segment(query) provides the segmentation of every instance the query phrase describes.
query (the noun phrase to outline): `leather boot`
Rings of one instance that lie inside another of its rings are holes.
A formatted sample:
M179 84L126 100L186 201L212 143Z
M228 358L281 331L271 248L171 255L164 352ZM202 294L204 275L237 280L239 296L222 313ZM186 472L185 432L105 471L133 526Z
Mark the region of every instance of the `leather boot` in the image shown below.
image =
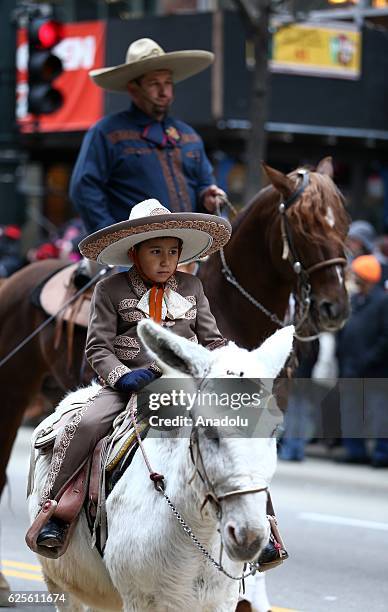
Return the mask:
M43 546L50 548L56 548L62 546L64 542L67 529L68 525L59 519L55 518L51 518L41 530L36 540L38 545Z

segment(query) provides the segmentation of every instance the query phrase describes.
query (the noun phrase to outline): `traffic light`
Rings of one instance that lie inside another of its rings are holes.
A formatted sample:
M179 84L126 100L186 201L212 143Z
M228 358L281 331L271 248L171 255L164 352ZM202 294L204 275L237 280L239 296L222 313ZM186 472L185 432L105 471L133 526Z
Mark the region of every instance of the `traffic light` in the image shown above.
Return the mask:
M52 49L63 37L62 28L62 24L55 20L38 16L37 17L31 16L29 20L28 31L28 44L29 48L28 71L28 112L34 115L49 114L54 112L62 106L63 102L63 98L62 94L59 90L52 86L52 82L63 72L63 68L61 59L53 53Z

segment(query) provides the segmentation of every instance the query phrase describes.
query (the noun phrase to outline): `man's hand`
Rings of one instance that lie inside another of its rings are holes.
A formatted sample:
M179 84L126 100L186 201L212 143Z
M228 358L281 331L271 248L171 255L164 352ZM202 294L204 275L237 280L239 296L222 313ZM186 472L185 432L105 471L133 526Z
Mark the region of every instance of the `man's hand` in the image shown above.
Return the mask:
M222 207L222 199L226 197L226 193L221 189L215 185L210 185L203 193L202 197L203 199L203 204L206 210L213 214L216 210L216 206L217 202Z

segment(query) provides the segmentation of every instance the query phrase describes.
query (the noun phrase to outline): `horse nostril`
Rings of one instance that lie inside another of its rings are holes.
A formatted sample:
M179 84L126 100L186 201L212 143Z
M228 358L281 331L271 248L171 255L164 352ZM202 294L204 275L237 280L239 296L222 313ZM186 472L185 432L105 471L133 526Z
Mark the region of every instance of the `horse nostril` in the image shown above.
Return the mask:
M237 539L236 531L234 523L229 523L226 529L228 534L231 539L235 544L239 545L239 543Z
M338 315L339 313L339 309L337 304L326 300L324 300L320 303L319 307L322 315L329 319L335 319Z

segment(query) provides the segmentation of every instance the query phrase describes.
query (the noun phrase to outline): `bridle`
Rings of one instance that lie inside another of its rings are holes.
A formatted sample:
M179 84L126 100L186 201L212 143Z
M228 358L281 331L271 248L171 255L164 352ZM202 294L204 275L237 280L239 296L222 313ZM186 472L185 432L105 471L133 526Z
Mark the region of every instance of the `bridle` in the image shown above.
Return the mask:
M243 573L238 576L234 576L225 569L222 563L223 546L221 541L219 562L217 561L197 538L190 527L175 506L165 491L165 479L163 475L153 471L144 447L140 431L137 422L137 417L136 394L133 394L129 400L128 409L138 443L148 470L150 478L154 484L155 490L162 494L175 517L185 533L189 536L193 543L208 561L219 571L232 580L240 581L244 586L244 580L248 577L254 575L261 569L258 561L250 562L244 565ZM198 475L209 491L206 493L204 502L201 507L201 513L208 500L216 506L217 518L220 519L222 515L222 509L221 502L230 497L252 493L267 492L267 513L272 533L276 532L276 520L268 490L268 487L258 487L234 490L217 495L212 484L207 475L199 445L198 434L197 428L193 427L190 438L190 454L195 470L193 475L190 479L188 484L191 483L195 475ZM201 470L198 466L198 458L201 463ZM194 449L196 449L197 457L194 456Z
M318 271L331 266L340 265L344 267L348 264L345 257L332 258L318 262L308 267L304 266L295 246L292 227L286 213L300 198L310 183L310 172L305 169L299 169L297 174L301 180L301 184L297 188L286 200L280 202L278 209L280 215L282 246L282 260L288 261L297 277L297 291L295 295L295 300L299 306L298 311L299 316L298 320L294 319L295 331L295 337L301 341L310 341L318 338L319 333L312 336L299 336L298 332L306 321L310 313L312 298L311 275ZM224 250L220 248L220 254L222 265L222 272L228 282L232 284L256 307L278 326L283 327L292 321L286 323L278 318L276 314L271 312L262 304L240 285L227 263ZM217 204L217 215L221 215L220 208Z
M222 515L222 507L221 502L229 498L247 494L263 492L267 492L267 501L269 496L268 486L262 487L253 487L233 490L225 492L221 494L216 492L215 488L208 476L203 459L199 443L198 428L194 426L191 431L189 447L190 455L194 468L194 472L189 482L190 484L196 475L197 475L205 486L207 488L201 508L201 512L207 503L209 502L215 507L216 511L217 519L221 521Z
M301 179L301 183L294 193L290 195L287 199L279 204L278 210L280 215L281 227L281 233L283 245L282 260L288 260L294 272L297 276L297 282L298 290L296 296L296 301L300 303L301 311L301 315L296 327L296 332L302 326L307 319L311 306L311 289L310 277L315 272L334 265L347 266L347 260L343 257L332 258L318 262L308 267L304 266L297 252L293 238L292 228L286 213L291 207L301 196L309 184L310 180L310 175L309 171L305 169L301 169L297 173ZM317 338L319 334L307 337L295 334L298 340L307 341L313 340Z

